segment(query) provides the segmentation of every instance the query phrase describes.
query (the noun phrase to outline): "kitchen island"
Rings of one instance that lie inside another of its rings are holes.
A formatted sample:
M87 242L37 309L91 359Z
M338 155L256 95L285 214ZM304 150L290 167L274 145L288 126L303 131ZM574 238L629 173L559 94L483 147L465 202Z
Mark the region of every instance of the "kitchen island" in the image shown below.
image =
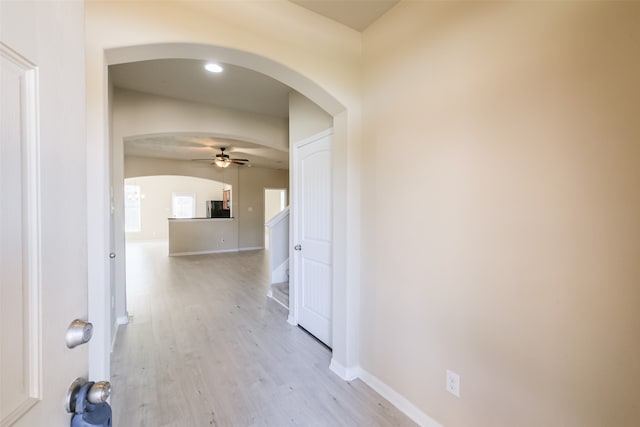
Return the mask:
M190 255L225 252L233 252L238 251L238 225L235 218L169 218L168 225L169 256Z

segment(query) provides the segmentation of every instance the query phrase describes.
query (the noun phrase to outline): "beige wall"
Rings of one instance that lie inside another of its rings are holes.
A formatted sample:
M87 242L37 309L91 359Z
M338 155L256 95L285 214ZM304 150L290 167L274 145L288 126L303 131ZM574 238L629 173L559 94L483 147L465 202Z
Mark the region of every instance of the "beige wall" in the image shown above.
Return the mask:
M120 144L123 138L151 134L174 133L200 133L210 137L214 136L231 138L255 143L281 150L288 150L288 120L280 118L174 99L120 88L114 90L113 107L113 139Z
M295 143L316 134L333 127L333 117L323 110L316 104L298 92L292 91L289 95L289 140L291 144Z
M269 221L276 215L284 209L288 204L288 191L285 189L269 189L269 191L265 191L265 209L264 214L265 222ZM282 201L282 200L284 197L284 207Z
M271 72L335 114L335 298L336 323L346 327L346 334L336 338L333 358L350 370L358 363L445 425L638 425L639 338L638 243L638 128L628 124L638 116L638 12L634 3L528 2L502 3L402 2L364 34L364 147L360 148L361 36L287 2L87 2L87 45L89 248L90 306L99 305L107 251L104 237L105 193L105 49L164 42L185 43L187 56L197 46L213 45L242 50L249 59L237 63ZM462 375L462 397L457 399L444 392L444 371L447 367ZM91 370L91 377L108 377L108 364ZM391 148L403 161L391 168L388 163ZM361 336L361 354L347 342ZM362 334L357 327L358 305L362 307ZM361 302L357 296L360 271L363 276ZM124 60L112 51L106 51L110 61ZM305 93L305 78L318 84ZM367 204L359 216L361 199Z
M238 190L236 198L238 199L238 208L237 212L239 233L239 245L241 248L264 247L265 224L264 201L264 188L285 188L288 190L289 175L288 170L280 170L252 167L254 168L240 168L238 178Z
M241 168L233 166L225 169L216 168L207 163L126 156L124 166L124 174L126 178L143 176L166 175L190 176L211 179L231 185L233 189L232 200L232 208L233 216L238 220L233 222L238 231L237 241L240 249L264 247L264 188L288 188L288 171L262 168Z
M213 180L193 177L179 176L164 176L148 176L125 179L125 184L140 186L140 194L145 197L140 199L141 222L141 230L137 232L126 232L126 240L143 240L168 239L168 220L172 215L172 193L194 193L196 202L196 212L195 217L201 218L206 217L206 200L222 200L223 187L228 188L229 186Z
M364 119L362 340L361 365L445 426L640 426L640 119L640 4L599 2L402 2L364 33ZM445 369L461 374L461 398L445 392ZM401 160L388 165L390 150Z

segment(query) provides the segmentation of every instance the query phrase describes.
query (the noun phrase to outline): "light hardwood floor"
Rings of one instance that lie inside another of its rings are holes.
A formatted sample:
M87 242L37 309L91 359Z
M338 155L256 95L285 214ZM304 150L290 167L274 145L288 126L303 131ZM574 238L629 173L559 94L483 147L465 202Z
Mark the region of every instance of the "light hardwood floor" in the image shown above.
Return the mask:
M416 425L360 380L345 382L329 371L330 351L302 330L286 323L287 310L266 296L269 285L265 251L167 258L167 243L133 243L127 246L127 268L129 311L133 321L120 327L112 360L112 403L115 427L280 426L412 426Z

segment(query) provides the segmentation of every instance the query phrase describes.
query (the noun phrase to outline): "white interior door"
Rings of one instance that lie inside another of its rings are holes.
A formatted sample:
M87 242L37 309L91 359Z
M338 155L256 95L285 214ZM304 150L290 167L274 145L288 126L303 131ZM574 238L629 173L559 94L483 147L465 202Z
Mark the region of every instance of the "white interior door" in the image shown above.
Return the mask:
M68 426L70 417L64 406L67 389L75 377L86 377L88 372L88 354L86 345L69 350L65 344L65 331L73 319L87 317L87 270L86 175L83 12L83 2L52 1L48 2L2 2L0 6L0 137L0 427Z
M295 198L292 204L293 211L294 273L294 296L296 305L294 309L297 316L297 323L327 345L332 346L332 208L331 185L331 131L327 131L294 145L293 189Z

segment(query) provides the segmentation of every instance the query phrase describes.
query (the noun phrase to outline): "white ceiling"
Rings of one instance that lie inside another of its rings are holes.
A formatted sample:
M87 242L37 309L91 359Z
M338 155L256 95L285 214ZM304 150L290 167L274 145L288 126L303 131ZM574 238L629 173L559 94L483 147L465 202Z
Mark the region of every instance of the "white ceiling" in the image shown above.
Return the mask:
M288 95L291 89L287 86L263 74L241 67L220 63L224 68L223 73L210 73L203 69L207 61L184 59L162 59L135 62L110 66L110 75L114 86L167 97L283 118L288 118Z
M288 118L288 98L291 88L263 74L244 68L223 63L224 71L218 74L206 72L204 68L205 61L182 59L164 59L121 64L110 67L109 74L114 86L155 95L282 118ZM242 141L216 139L211 136L198 133L182 134L169 133L160 135L130 137L125 139L125 155L187 160L195 158L213 157L221 146L227 147L231 157L249 158L251 166L288 169L288 153ZM399 0L289 0L300 6L357 30L361 31L396 4Z
M143 92L155 95L287 119L289 114L288 99L291 88L263 74L244 68L227 64L221 64L225 70L221 73L210 73L203 68L207 61L183 59L165 59L128 63L111 66L108 73L115 87ZM183 160L212 157L219 152L219 147L226 147L231 157L248 158L250 166L280 169L288 169L288 153L244 141L215 138L213 136L194 133L170 133L155 135L141 135L124 138L124 155Z
M187 160L202 159L211 159L212 164L215 155L220 153L220 148L225 147L225 153L232 158L250 159L249 166L277 169L288 169L288 159L289 155L287 151L281 151L250 142L211 137L205 134L191 133L168 133L157 135L145 135L125 138L125 154L131 156L149 157L165 159Z
M392 7L400 1L398 0L288 0L303 7L347 26L360 32L364 30Z

